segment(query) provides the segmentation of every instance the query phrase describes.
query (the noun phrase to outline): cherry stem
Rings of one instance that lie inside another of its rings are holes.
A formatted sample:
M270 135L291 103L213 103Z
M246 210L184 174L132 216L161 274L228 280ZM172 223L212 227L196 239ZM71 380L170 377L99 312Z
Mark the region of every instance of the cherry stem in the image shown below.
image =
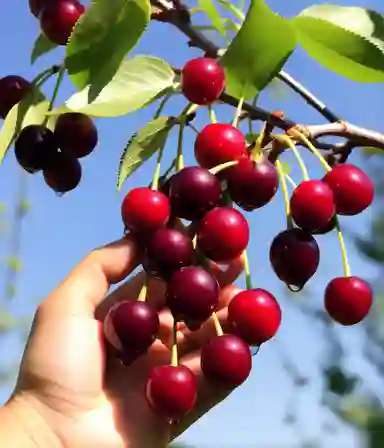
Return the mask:
M296 159L302 173L303 178L304 182L310 179L307 169L303 160L295 144L291 138L287 135L286 134L284 135L280 135L276 136L278 141L280 141L287 144L288 146L292 151Z
M339 220L337 216L335 218L337 235L340 247L341 254L343 267L343 271L346 278L351 276L351 272L349 263L347 253L346 247L343 235L341 229Z
M159 106L154 115L154 119L155 119L159 118L163 110L171 96L172 96L173 92L172 90L169 90L165 95L159 105Z
M178 357L177 338L177 322L174 318L174 320L172 328L172 339L171 358L171 364L174 368L178 366Z
M265 136L266 126L267 128L267 123L265 122L261 131L255 142L255 147L252 151L252 157L254 160L258 160L262 154L262 144L264 140Z
M212 318L214 325L217 336L222 336L224 333L222 327L216 313L217 312L213 312L212 314Z
M247 252L248 251L244 250L243 255L243 262L244 270L246 285L247 290L252 290L253 288L251 275L250 270L250 266Z
M187 119L188 114L195 112L199 106L191 103L190 102L182 112L179 117L179 132L178 137L177 152L176 167L177 171L182 170L184 166L183 153L183 138L186 125Z
M285 211L287 223L287 228L289 229L293 228L293 223L291 215L290 204L289 194L286 179L283 171L281 162L278 160L276 160L275 164L282 189L284 200L285 207Z
M192 124L190 124L192 123L188 124L188 127L194 131L197 135L200 133L198 129Z
M137 301L141 302L145 302L147 297L148 285L147 286L148 280L146 277L144 281L138 297L137 300Z
M313 154L319 161L326 172L331 171L332 168L330 166L321 154L316 148L310 140L301 132L296 129L292 129L294 130L290 130L290 132L305 144Z
M212 106L213 105L209 105L208 109L209 113L209 116L211 123L215 124L216 122L217 124L217 120L215 112Z
M65 69L61 67L58 73L58 74L55 85L50 102L48 109L48 112L52 111L54 104L55 101L58 95L60 87L64 77ZM46 125L49 119L49 115L46 115L44 120L42 125Z
M164 152L165 145L163 145L159 150L156 162L156 165L152 183L152 189L154 190L158 190L158 187L161 169L161 165L162 159Z
M293 179L287 174L284 174L285 179L289 182L293 189L294 189L298 186L297 185Z
M244 101L244 97L242 97L239 101L237 106L234 119L232 125L237 128L239 123L240 118L242 113Z
M236 161L232 161L226 162L215 167L210 169L210 173L215 175L224 170L228 168L238 164L239 162L237 159Z

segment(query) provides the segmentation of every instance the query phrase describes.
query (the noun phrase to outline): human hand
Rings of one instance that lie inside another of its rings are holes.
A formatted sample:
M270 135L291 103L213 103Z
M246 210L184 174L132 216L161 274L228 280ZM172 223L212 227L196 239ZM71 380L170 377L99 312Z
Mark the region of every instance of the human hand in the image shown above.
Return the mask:
M160 323L159 339L153 344L148 352L129 367L123 366L120 361L109 356L104 343L102 322L111 306L121 300L136 300L145 277L142 272L125 282L107 297L110 286L124 280L136 267L140 259L139 248L130 236L91 252L41 304L36 314L21 366L15 391L8 405L16 407L26 407L43 421L42 427L48 428L58 445L72 448L125 447L154 448L165 446L211 408L226 397L229 391L216 390L204 380L200 368L200 345L215 334L214 325L209 319L200 330L192 333L185 328L178 332L177 337L180 364L186 365L196 374L198 381L198 399L195 409L176 425L171 426L149 408L143 392L149 370L156 364L167 364L170 360L173 318L164 308L164 283L151 278L148 282L148 302L159 311ZM225 320L227 306L233 295L240 290L232 284L242 271L242 259L237 259L231 263L225 271L221 271L217 265L211 264L212 271L221 285L221 296L218 314L220 320ZM49 448L55 448L50 437Z

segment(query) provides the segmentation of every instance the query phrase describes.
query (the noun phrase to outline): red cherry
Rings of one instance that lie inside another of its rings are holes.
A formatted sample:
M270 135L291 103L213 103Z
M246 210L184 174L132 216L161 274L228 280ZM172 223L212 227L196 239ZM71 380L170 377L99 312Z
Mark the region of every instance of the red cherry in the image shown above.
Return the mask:
M309 280L316 272L319 264L320 256L320 251L317 243L314 237L309 233L297 228L293 228L284 231L278 234L273 240L270 249L270 261L275 273L279 279L287 284L290 288L294 287L301 290Z
M61 0L57 2L51 2L45 5L44 6L40 13L40 25L43 32L50 41L58 45L66 45L69 38L75 25L85 10L85 7L80 3L74 0Z
M310 232L319 230L326 227L334 216L336 211L333 193L330 187L322 181L318 180L310 180L301 182L294 190L290 201L292 217L299 228Z
M251 371L252 363L252 358L250 350L247 344L241 339L235 335L228 334L216 337L210 340L202 347L201 356L201 367L202 371L207 378L214 383L218 383L223 386L230 389L237 387L243 383L248 377Z
M161 192L144 187L139 187L128 192L122 203L121 213L123 222L128 230L141 233L153 231L165 226L167 224L170 214L170 206L168 198Z
M247 156L247 147L245 138L241 131L229 124L215 123L204 127L195 140L195 157L199 165L205 168L210 169L223 163L240 159Z
M19 76L15 75L9 75L0 79L0 118L4 119L12 108L23 99L30 90L32 86L30 82Z
M212 103L218 99L225 88L225 72L215 59L204 57L200 57L191 60L186 63L181 73L181 88L186 98L191 102L200 105L207 105Z
M133 362L136 358L145 353L155 340L159 329L159 318L157 312L149 305L145 302L137 301L126 301L118 303L111 308L106 317L103 323L104 335L107 340L117 351L121 359L127 364Z
M201 323L208 319L216 308L219 300L220 290L217 280L208 272L200 266L189 266L176 271L172 276L170 281L167 286L167 304L173 315L178 320Z
M324 235L329 233L335 230L337 221L337 215L334 215L334 216L327 225L327 226L318 230L310 232L313 234L311 235Z
M173 175L170 184L170 200L172 211L178 217L188 220L198 220L208 211L218 205L221 199L221 187L220 182L217 177L205 169L197 166L189 166Z
M172 421L179 420L192 410L195 404L197 397L197 383L195 375L187 367L180 365L178 366L162 365L153 368L148 378L146 388L146 397L150 406L153 410L167 419Z
M38 17L40 12L43 7L48 1L46 0L29 0L29 4L30 10L32 13L36 18Z
M323 180L333 191L336 210L339 215L357 215L366 209L372 204L374 197L374 184L367 174L358 167L351 164L341 164L336 166L324 176Z
M281 309L275 297L267 291L263 289L254 289L240 292L232 299L228 307L228 314L227 321L230 332L235 334L243 339L250 345L260 345L275 336L280 326L282 317Z
M250 232L248 222L240 212L230 207L216 207L205 215L199 223L197 237L197 245L208 258L217 262L225 262L231 260L240 256L247 246L250 238Z
M228 189L232 200L240 207L246 211L251 211L262 207L271 201L277 191L279 183L276 168L270 161L264 160L257 163L249 158L243 158L238 164L227 171Z
M324 298L325 308L331 318L340 324L346 326L354 325L362 321L368 314L371 308L373 301L373 295L371 286L367 282L360 278L355 276L349 277L341 277L335 278L329 282L326 288Z

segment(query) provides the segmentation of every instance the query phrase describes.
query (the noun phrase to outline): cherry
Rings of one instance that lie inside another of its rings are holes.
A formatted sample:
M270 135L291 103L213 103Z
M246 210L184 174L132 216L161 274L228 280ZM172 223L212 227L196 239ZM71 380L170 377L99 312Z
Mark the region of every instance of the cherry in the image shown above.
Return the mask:
M185 168L174 175L170 184L170 201L173 213L177 216L189 220L198 220L207 212L219 204L221 197L221 187L220 182L217 177L205 169L197 166L193 166Z
M59 149L55 138L53 132L43 125L30 125L23 128L16 140L14 146L15 156L20 166L30 173L34 173L46 168L51 167Z
M310 232L314 235L324 235L329 233L335 230L337 221L337 215L334 215L334 216L325 227L315 231Z
M251 290L242 291L235 295L229 304L227 320L229 331L245 340L250 345L259 345L271 339L277 332L280 326L282 317L281 309L275 297L267 291L263 289L253 289Z
M372 290L369 284L361 278L354 276L342 277L335 278L329 282L326 288L324 298L325 308L331 318L340 324L346 326L354 325L362 321L368 314L371 308L373 301L373 295Z
M359 214L370 206L374 198L374 184L367 174L358 167L351 164L341 164L336 166L326 174L323 180L333 191L336 210L339 215L346 215L350 216Z
M128 192L122 203L121 209L122 219L127 229L131 231L141 233L154 231L166 225L169 219L170 213L170 206L168 198L162 192L143 187L139 187Z
M69 152L79 159L90 154L96 147L98 140L98 134L97 129L91 118L84 114L80 113L71 112L69 113L65 113L59 116L56 122L54 132L60 148Z
M308 180L301 183L294 189L290 202L292 217L298 227L310 232L319 230L326 227L334 216L336 211L332 189L325 182L318 180Z
M4 119L12 108L21 101L32 88L32 84L28 81L20 76L14 75L9 75L0 79L0 118Z
M209 318L217 306L219 300L220 290L217 280L208 272L200 266L189 266L176 271L172 276L167 288L167 304L174 317L179 321L185 320L195 322L202 322Z
M246 211L251 211L264 206L275 196L279 184L277 172L275 166L267 160L256 162L248 158L244 158L236 165L227 170L228 189L231 197L234 202Z
M217 262L226 262L240 256L247 246L249 241L250 233L248 222L239 211L229 207L216 207L205 215L199 224L197 236L197 245L208 258Z
M270 249L270 261L275 273L280 280L284 282L290 287L294 287L301 290L309 280L316 272L320 261L320 251L317 243L313 236L307 232L301 229L293 228L284 231L278 234L273 240Z
M29 4L30 10L35 17L38 18L39 15L44 6L45 6L51 1L49 0L29 0ZM53 0L57 2L59 0Z
M197 396L197 381L195 376L190 369L181 365L177 366L161 365L153 368L148 377L146 388L146 397L151 408L156 412L171 421L179 420L192 410L196 402Z
M66 45L69 38L75 25L85 10L85 8L82 4L75 0L61 0L59 1L55 1L45 4L39 15L41 28L43 32L50 41L58 45Z
M213 123L204 127L195 140L195 157L199 165L205 168L209 169L227 162L237 160L247 156L247 147L245 138L241 131L229 124L219 123ZM224 169L223 173L227 172Z
M49 168L43 170L44 179L47 185L53 190L58 193L63 194L73 190L79 185L82 175L82 168L77 158L66 152L62 151L56 154L52 164Z
M144 262L144 268L152 274L164 279L168 279L176 270L193 264L195 255L191 238L178 230L169 228L162 228L148 236L146 247L146 258Z
M248 377L250 373L252 365L252 359L250 350L247 344L241 339L235 335L227 334L222 336L218 336L210 340L202 347L201 356L201 367L202 371L208 380L218 383L226 388L234 388L242 384Z
M204 57L200 57L188 61L182 70L181 75L181 88L186 98L191 102L200 105L207 105L212 103L218 99L225 88L225 72L215 59Z
M145 302L137 301L125 301L116 304L111 308L106 317L103 324L104 334L107 341L119 352L119 356L128 364L147 351L155 340L159 329L159 318L157 312L149 305Z

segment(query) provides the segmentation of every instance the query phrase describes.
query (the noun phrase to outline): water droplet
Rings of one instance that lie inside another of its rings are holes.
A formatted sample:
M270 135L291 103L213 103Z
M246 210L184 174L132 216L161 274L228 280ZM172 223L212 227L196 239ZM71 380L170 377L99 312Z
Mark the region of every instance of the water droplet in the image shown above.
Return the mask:
M292 292L296 293L301 292L304 287L304 285L299 286L295 285L290 285L288 284L286 285L288 289Z

